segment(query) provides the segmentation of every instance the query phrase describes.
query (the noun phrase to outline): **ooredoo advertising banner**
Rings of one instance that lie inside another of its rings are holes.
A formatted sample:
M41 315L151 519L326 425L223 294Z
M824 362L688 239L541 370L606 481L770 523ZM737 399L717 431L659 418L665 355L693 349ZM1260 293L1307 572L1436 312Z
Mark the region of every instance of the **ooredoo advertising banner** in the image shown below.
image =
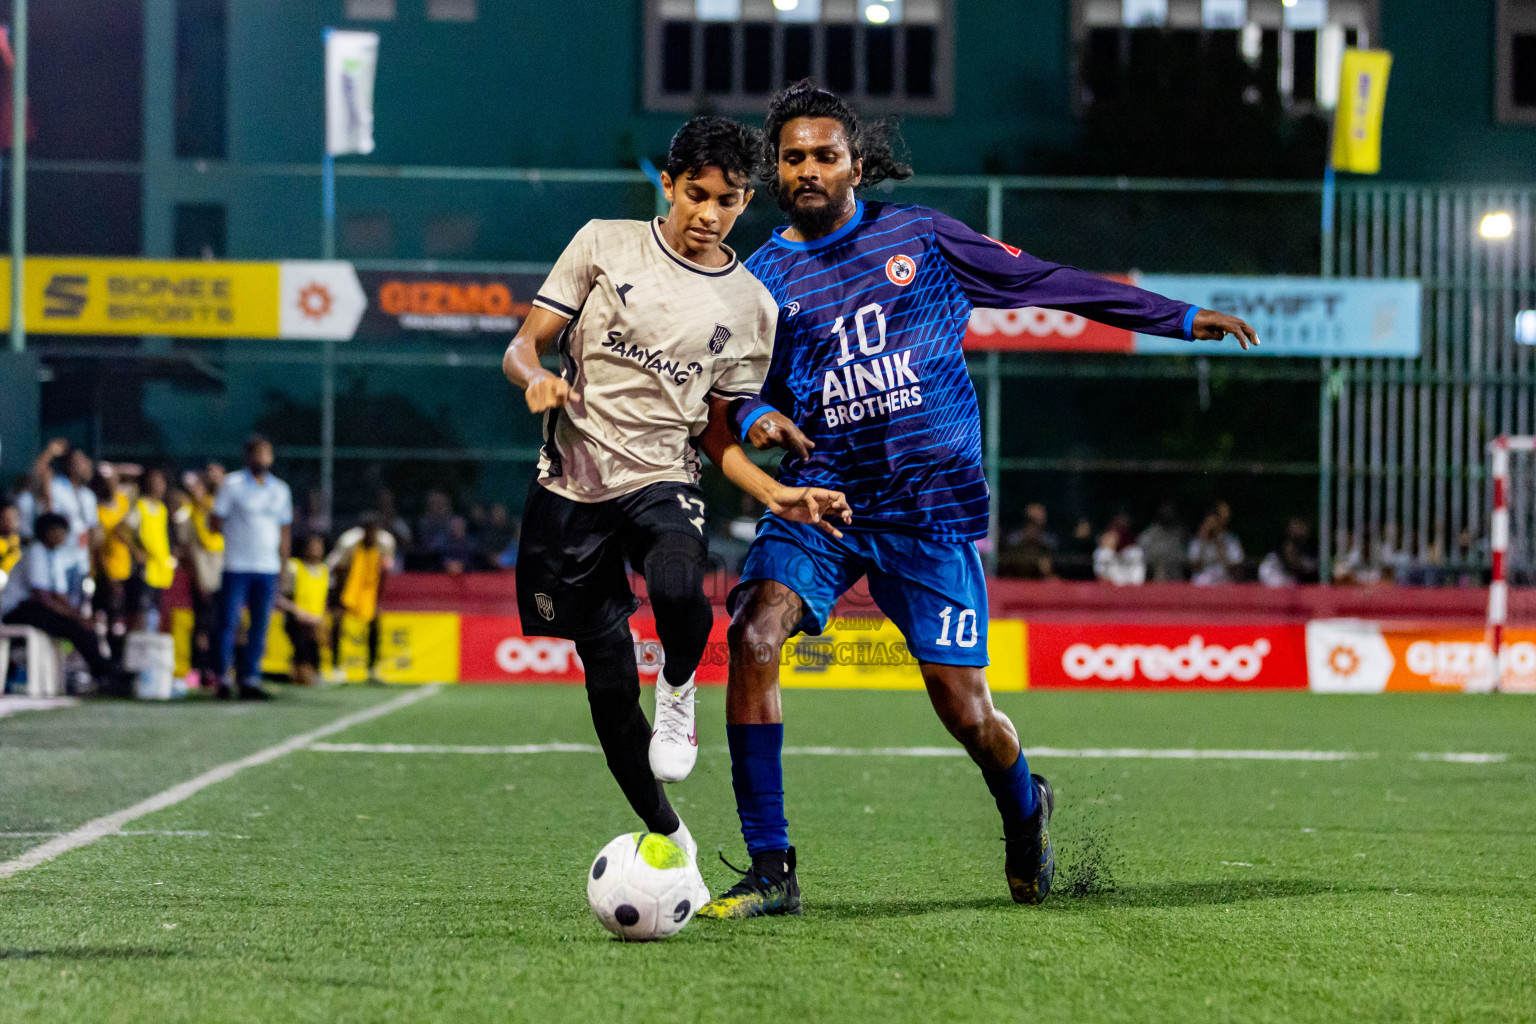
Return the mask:
M1229 688L1306 688L1305 631L1300 624L1252 625L1162 625L1030 622L1028 628L1029 687L1034 688L1123 688L1146 689Z
M516 616L462 616L460 627L460 679L464 682L482 683L527 682L582 682L583 667L571 641L548 637L526 637ZM642 683L654 682L664 660L653 619L635 616L630 621ZM694 678L701 684L723 684L727 677L725 621L717 617L712 630L710 642Z
M1132 353L1136 336L1131 331L1100 324L1073 313L1037 307L1010 310L974 309L962 347L968 350L1031 351L1058 351Z

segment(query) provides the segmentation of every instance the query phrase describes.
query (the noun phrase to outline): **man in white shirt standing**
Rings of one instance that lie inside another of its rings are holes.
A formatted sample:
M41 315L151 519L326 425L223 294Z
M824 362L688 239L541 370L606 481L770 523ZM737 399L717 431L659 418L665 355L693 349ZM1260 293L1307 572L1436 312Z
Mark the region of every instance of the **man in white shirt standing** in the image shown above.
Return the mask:
M96 497L90 486L95 470L92 460L83 450L71 447L65 439L55 438L48 443L33 465L33 489L40 502L34 497L33 512L49 511L63 516L68 524L68 535L62 548L69 584L66 593L77 607L82 601L82 584L91 571L91 554L99 539L99 517ZM64 473L54 472L54 461L65 456Z
M260 685L260 667L264 653L268 625L279 576L289 554L293 513L291 492L287 484L270 473L274 457L272 444L262 435L253 435L245 444L245 468L226 477L216 499L210 526L224 536L224 565L219 600L219 635L215 655L216 695L223 700L233 695L225 677L233 658L242 606L248 609L250 626L246 645L235 673L239 699L266 700L270 696Z

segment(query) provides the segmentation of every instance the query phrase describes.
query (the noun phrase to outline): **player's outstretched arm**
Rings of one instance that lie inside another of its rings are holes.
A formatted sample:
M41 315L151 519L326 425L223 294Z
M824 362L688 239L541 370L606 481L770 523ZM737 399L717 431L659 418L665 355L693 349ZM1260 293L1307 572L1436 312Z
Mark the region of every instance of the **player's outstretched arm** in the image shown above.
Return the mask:
M711 397L709 420L700 441L705 453L736 486L761 502L774 514L789 520L814 524L834 537L842 537L834 522L839 519L846 526L853 518L844 493L821 488L784 486L757 467L746 454L732 433L728 403Z
M558 375L541 367L538 355L547 349L566 327L568 318L534 305L509 345L502 362L504 373L510 382L524 391L530 412L538 413L564 405L570 390L569 385Z
M1140 288L1071 267L1046 261L982 234L945 214L933 213L934 236L939 249L965 294L975 304L985 308L1008 309L1037 306L1068 311L1101 323L1143 333L1194 340L1221 340L1230 334L1236 337L1243 350L1260 343L1252 326L1234 316L1198 308Z
M1208 309L1200 309L1196 314L1192 323L1192 335L1194 339L1218 341L1229 335L1236 337L1242 350L1261 345L1254 328L1240 318Z

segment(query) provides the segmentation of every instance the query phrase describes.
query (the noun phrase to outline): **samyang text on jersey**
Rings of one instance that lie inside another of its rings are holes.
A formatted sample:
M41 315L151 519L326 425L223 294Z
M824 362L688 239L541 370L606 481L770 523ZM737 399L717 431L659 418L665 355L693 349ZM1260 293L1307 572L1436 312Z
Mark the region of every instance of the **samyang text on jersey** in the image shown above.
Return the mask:
M673 251L663 236L662 221L591 220L574 236L532 302L570 321L560 338L562 375L572 388L566 404L545 414L545 440L539 464L539 483L563 497L582 502L605 501L661 481L692 482L697 477L697 456L689 443L707 424L710 395L728 400L759 392L773 342L776 309L765 289L737 261L731 249L721 246L730 261L720 268L703 268Z
M831 235L805 244L776 235L744 264L769 290L780 309L772 360L760 399L735 410L738 425L766 404L790 417L816 445L808 460L789 453L780 465L780 481L793 486L819 486L845 491L854 512L854 526L911 530L939 540L968 541L986 536L989 510L977 399L967 372L962 344L973 305L996 308L1039 306L1067 310L1107 324L1158 335L1190 337L1195 307L1070 267L1045 262L990 238L935 210L909 205L859 201L851 219Z

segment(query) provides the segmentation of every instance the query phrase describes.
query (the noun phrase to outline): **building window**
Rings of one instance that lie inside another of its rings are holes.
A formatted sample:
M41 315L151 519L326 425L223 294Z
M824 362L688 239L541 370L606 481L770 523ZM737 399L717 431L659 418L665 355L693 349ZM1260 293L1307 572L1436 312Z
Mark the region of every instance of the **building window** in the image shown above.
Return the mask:
M1365 47L1377 36L1378 0L1074 0L1074 34L1078 56L1078 99L1082 109L1151 87L1191 90L1215 97L1225 93L1252 106L1275 102L1298 114L1337 105L1339 60L1345 47Z
M1501 0L1498 10L1496 100L1497 117L1502 123L1521 124L1536 124L1536 0Z
M805 77L846 97L870 112L949 113L952 107L952 10L955 0L646 0L646 99L649 110L691 111L704 106L723 111L759 113L767 95Z
M213 260L225 258L227 251L226 206L216 203L177 203L174 208L174 255L181 259Z
M450 214L431 217L423 226L422 247L424 255L430 258L447 258L473 256L478 242L479 220L475 215Z
M392 256L396 254L393 221L388 213L351 213L342 216L340 222L340 251L347 256Z
M475 22L478 18L478 0L427 0L427 20L461 22Z
M174 134L175 151L178 158L222 159L226 156L227 60L227 14L225 0L178 0L176 10L175 116Z
M345 0L344 15L346 19L356 21L380 21L395 20L397 13L397 0Z

